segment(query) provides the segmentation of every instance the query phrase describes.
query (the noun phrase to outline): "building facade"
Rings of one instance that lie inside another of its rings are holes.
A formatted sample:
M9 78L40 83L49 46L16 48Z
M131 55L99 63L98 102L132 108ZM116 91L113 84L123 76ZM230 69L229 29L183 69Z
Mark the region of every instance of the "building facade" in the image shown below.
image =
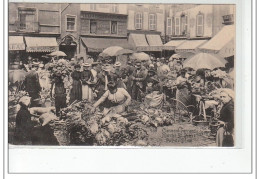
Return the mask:
M228 39L232 40L232 42L224 42L225 37L222 35L217 35L218 39L215 38L215 43L226 45L225 43L232 44L222 48L227 52L227 47L231 53L227 54L230 55L234 49L233 36L235 35L235 31L233 27L227 28L222 28L226 25L231 25L234 23L235 11L235 5L174 5L169 8L168 16L166 20L166 33L168 38L170 42L165 45L165 49L170 50L174 50L178 53L185 52L193 52L195 53L201 50L200 47L206 44L214 37L220 32L225 35L227 32L231 33Z
M17 56L20 58L27 58L27 56L31 56L39 59L42 55L58 50L57 38L60 36L61 31L61 27L60 23L61 21L61 17L60 13L61 5L59 4L30 3L29 3L9 3L9 55L11 60Z
M224 25L223 22L223 16L230 15L235 13L235 5L174 5L168 10L170 11L166 21L166 34L172 39L205 39L209 39L218 33Z
M128 18L127 29L129 37L128 40L129 44L131 45L134 50L140 51L144 51L150 53L160 53L162 50L162 38L164 37L165 33L165 9L164 11L165 6L161 4L128 4Z
M79 39L80 45L79 50L79 54L85 58L89 55L95 57L106 48L112 46L120 46L126 48L128 47L127 36L127 4L80 4L80 14L79 19L80 27L79 31L80 35Z

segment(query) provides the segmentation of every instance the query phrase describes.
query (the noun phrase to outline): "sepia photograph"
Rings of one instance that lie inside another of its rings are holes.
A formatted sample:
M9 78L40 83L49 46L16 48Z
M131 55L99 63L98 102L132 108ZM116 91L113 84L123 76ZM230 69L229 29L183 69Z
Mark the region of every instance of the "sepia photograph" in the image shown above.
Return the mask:
M199 4L121 3L69 3L12 2L8 3L8 144L13 147L18 146L115 146L151 148L156 147L236 147L236 95L236 4Z

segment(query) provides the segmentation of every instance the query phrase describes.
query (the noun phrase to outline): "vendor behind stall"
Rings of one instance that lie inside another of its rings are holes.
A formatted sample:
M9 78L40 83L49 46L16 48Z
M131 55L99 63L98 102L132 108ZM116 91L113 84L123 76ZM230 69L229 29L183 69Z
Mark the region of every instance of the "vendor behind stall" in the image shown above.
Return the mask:
M181 75L177 78L176 82L177 86L176 96L177 102L177 106L176 104L177 109L185 109L184 105L186 106L190 104L190 83L189 83L187 78L185 78L186 72L187 71L183 69L180 71Z
M31 102L31 98L27 96L23 96L19 101L20 109L17 114L16 117L15 137L15 144L20 145L26 145L31 144L31 132L33 128L33 124L31 120L31 115L28 109L29 106Z
M94 104L92 110L90 111L94 112L97 107L102 103L105 102L107 103L105 109L104 107L103 113L104 115L111 114L119 114L125 111L125 107L126 107L130 104L131 100L131 97L127 91L123 88L118 88L116 83L114 82L109 82L107 86L108 86L108 89L98 101Z

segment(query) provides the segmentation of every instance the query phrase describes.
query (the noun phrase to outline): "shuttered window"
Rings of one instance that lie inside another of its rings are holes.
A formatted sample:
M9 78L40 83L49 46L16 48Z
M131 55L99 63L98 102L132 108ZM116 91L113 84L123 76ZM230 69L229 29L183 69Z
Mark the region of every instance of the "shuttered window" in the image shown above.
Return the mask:
M135 15L135 28L138 29L142 29L142 26L143 20L142 17L143 19L142 14L141 12L137 12Z
M197 36L203 36L204 32L204 18L203 14L198 14L197 17L197 24L196 22L197 28Z

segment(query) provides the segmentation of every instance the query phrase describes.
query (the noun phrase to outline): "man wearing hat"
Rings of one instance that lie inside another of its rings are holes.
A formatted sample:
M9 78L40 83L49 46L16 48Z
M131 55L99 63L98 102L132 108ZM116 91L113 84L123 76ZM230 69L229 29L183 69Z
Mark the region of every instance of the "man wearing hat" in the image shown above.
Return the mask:
M82 99L85 100L89 100L87 101L92 102L93 98L93 92L90 86L90 84L94 81L94 77L91 71L91 64L87 63L83 63L83 70L81 75L82 87Z
M41 88L39 80L39 76L36 70L38 69L39 65L39 63L37 62L33 62L31 70L28 72L26 76L24 81L25 91L28 92L29 95L32 99L31 106L34 107L38 106L37 102L35 100L40 98L40 92L42 88Z
M135 100L137 100L141 102L142 100L142 95L144 92L144 85L147 74L147 71L143 69L140 61L136 61L135 68L136 66L135 72L134 70L133 75L132 79L133 81L132 90L132 98Z
M115 68L115 74L117 77L117 85L119 88L123 88L126 89L126 86L124 82L123 83L123 79L127 78L126 77L125 71L121 68L121 64L120 62L116 62L114 66Z

